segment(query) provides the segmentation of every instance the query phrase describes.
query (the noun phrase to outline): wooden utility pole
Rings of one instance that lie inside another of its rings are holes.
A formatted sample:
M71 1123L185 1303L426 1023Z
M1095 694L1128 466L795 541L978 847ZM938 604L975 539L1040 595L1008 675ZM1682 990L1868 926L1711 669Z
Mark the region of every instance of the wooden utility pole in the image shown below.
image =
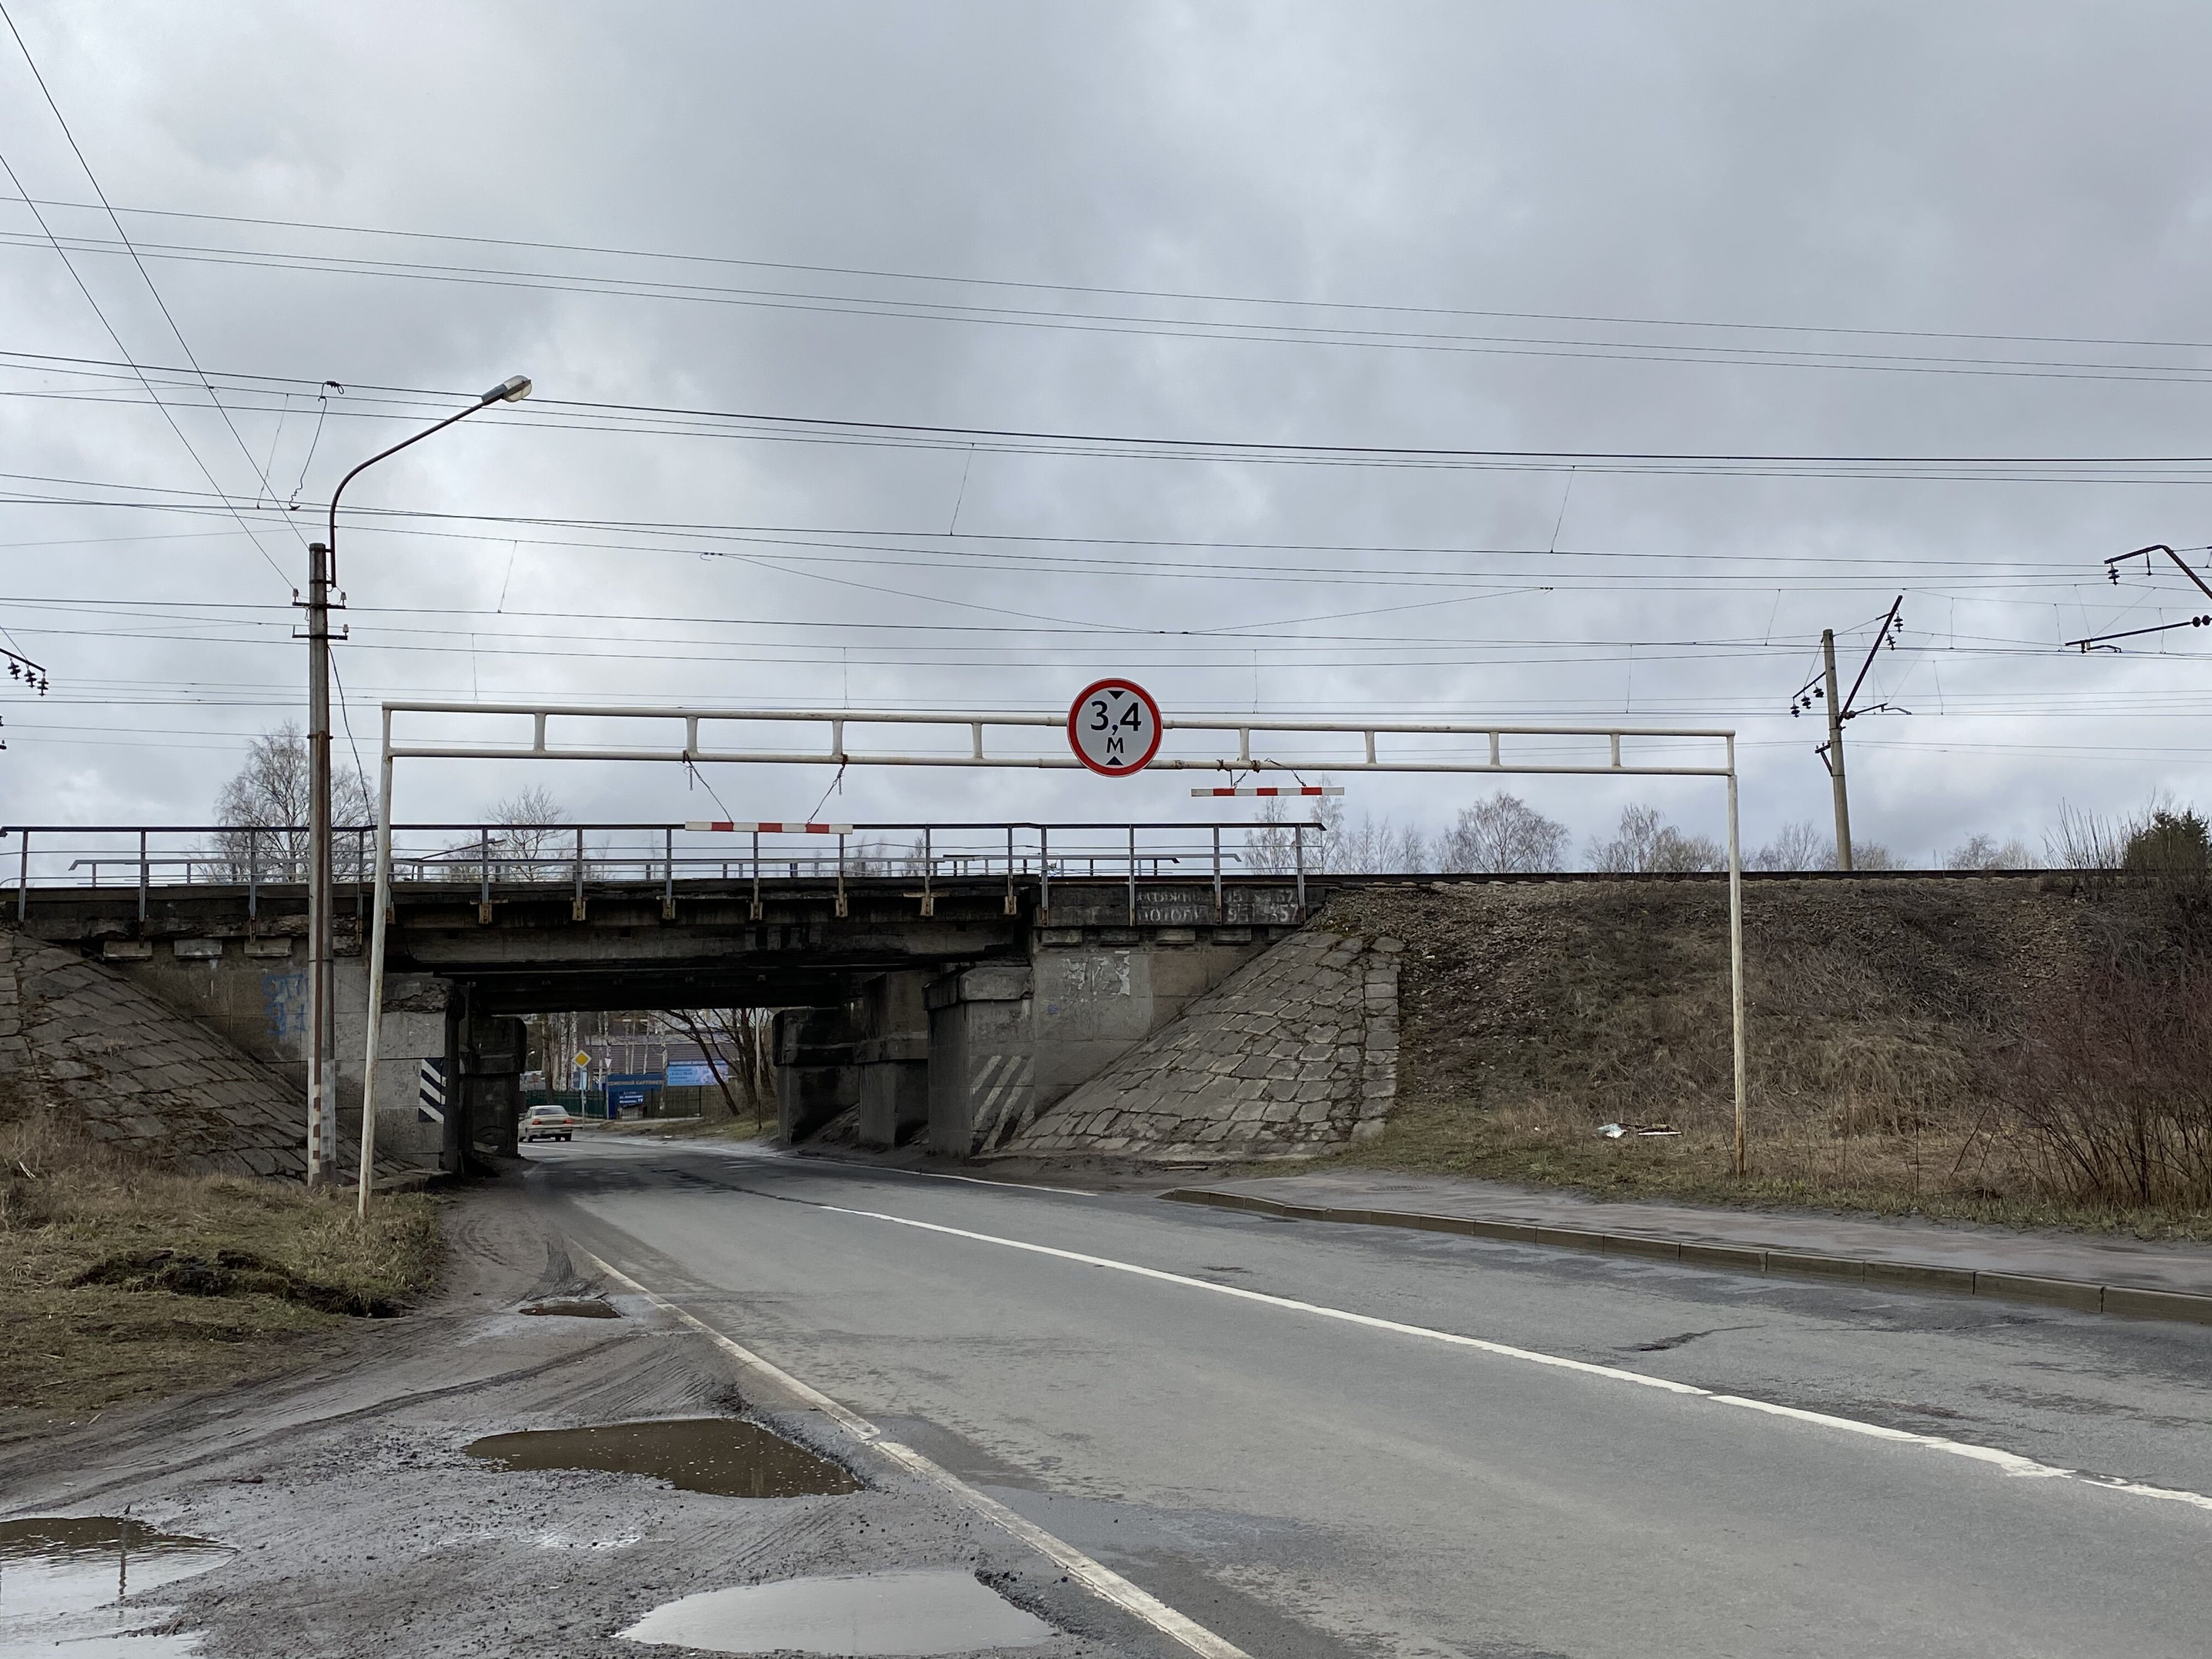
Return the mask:
M1831 776L1836 842L1836 868L1845 872L1853 869L1843 738L1844 709L1838 690L1833 629L1823 629L1822 640L1828 739L1826 759Z

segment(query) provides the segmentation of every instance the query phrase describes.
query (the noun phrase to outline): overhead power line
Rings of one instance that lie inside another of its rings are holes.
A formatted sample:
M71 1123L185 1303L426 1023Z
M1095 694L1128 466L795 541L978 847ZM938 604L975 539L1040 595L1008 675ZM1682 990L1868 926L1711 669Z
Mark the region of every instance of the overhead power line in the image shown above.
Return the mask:
M943 553L948 544L971 550L970 556L985 557L997 547L1116 548L1182 552L1425 556L1443 559L1507 557L1570 561L1655 561L1674 564L1881 570L1988 568L2033 573L2047 568L2023 559L1903 558L1774 552L1759 554L1559 548L1513 545L1285 541L1005 532L872 529L856 526L460 512L398 507L359 507L349 513L394 524L485 525L495 540L511 541L515 528L669 537L678 540L753 542L782 547L912 556ZM56 475L0 471L0 480L123 493L112 501L88 496L55 498L55 504L149 507L160 511L201 511L233 499L219 494ZM1257 573L1297 570L1271 556ZM1373 574L1436 574L1426 571L1372 571L1363 566L1356 579ZM1160 561L1162 568L1188 570L1188 562ZM1334 562L1313 572L1327 575L1344 568ZM552 542L551 545L604 546L607 544ZM1134 562L1114 561L1111 568L1121 570ZM273 510L248 501L246 511ZM665 550L696 553L696 545Z
M324 272L545 289L553 290L994 325L1288 343L1765 366L2135 379L2198 378L2202 366L1846 352L1802 347L1701 346L1678 337L1698 331L1724 335L2193 351L2212 349L2205 342L2058 333L1881 328L1321 300L938 273L377 228L319 222L127 208L136 216L700 267L772 271L801 276L945 289L977 289L1300 314L1426 319L1659 331L1671 337L1657 342L1577 339L1297 323L964 305L947 301L680 283L578 271L526 270L419 260L389 260L186 243L141 244L157 257ZM86 238L83 252L112 251ZM28 202L73 209L88 204Z
M567 405L549 397L546 413L527 420L489 418L481 426L527 424L534 432L573 431L745 441L811 447L966 452L1079 459L1118 459L1327 468L1545 474L1578 471L1613 476L1729 477L1916 483L2199 484L2212 481L2212 457L1962 459L1798 458L1754 454L1581 454L1569 451L1428 451L1414 447L1340 447L1134 439L1123 441L1011 438L957 439L942 434L959 428L867 427L854 422L775 416L622 414L624 405ZM138 399L99 394L0 389L0 397L136 408ZM403 421L412 417L404 412L331 408L331 418Z
M1267 465L1534 471L1578 471L1634 474L1830 477L1948 482L2212 482L2212 455L1916 455L1872 453L1820 454L1739 451L1588 450L1364 444L1134 434L899 422L538 397L529 415L490 417L485 423L530 425L532 428L630 432L641 435L714 436L753 441L1121 459L1174 459ZM231 373L217 377L314 393L327 382ZM448 402L462 393L352 382L353 395L379 392ZM98 360L0 350L0 356L39 367L100 363ZM392 402L388 414L333 408L337 418L416 418L419 406ZM0 394L112 402L98 396L0 388Z
M195 378L223 422L243 458L266 487L268 483L265 470L257 462L183 333L166 301L128 235L31 52L3 3L0 3L0 21L4 21L55 119L86 178L178 345L191 365Z
M1597 313L1564 313L1262 295L1106 285L776 260L675 251L478 235L275 217L240 216L127 206L119 211L137 216L339 233L384 238L568 252L690 264L945 284L1213 303L1632 326L1823 334L1840 337L1925 339L2212 350L2212 342L2065 334L1923 330L1655 317ZM42 199L38 205L88 210L94 204Z
M33 206L31 210L51 246L124 361L122 364L134 373L145 390L149 398L161 411L166 422L192 459L198 471L219 496L222 495L222 485L169 410L155 391L152 382L132 357L129 349L68 254L36 207ZM256 550L289 586L289 579L253 533L244 517L233 507L230 514ZM4 7L0 5L0 18L5 21L43 93L46 89L43 78ZM21 195L24 194L21 179L3 154L0 154L0 171L4 171ZM49 106L52 106L52 97L47 94ZM72 137L70 141L74 150L75 142ZM59 118L58 108L55 107L56 116Z

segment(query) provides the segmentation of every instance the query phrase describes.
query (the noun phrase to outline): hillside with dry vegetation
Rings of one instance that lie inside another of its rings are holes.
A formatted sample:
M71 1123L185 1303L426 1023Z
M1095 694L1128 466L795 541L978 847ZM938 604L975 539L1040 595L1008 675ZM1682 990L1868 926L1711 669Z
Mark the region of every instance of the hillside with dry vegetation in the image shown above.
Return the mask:
M1607 1194L1814 1205L2212 1236L2212 985L2202 895L2167 881L2051 876L1747 883L1745 902L1751 1179L1734 1178L1725 884L1714 881L1407 884L1340 894L1324 923L1404 939L1400 1098L1387 1131L1351 1155L1365 1163L1580 1187ZM1674 1127L1680 1135L1604 1139L1605 1123Z

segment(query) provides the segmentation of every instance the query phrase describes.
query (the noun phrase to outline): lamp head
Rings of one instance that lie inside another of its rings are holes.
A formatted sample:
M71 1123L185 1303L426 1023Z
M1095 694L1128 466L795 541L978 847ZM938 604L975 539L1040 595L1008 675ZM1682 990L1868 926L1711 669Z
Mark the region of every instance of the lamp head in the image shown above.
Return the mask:
M480 401L484 405L495 401L518 401L529 396L532 389L532 382L528 377L518 374L511 376L482 395Z

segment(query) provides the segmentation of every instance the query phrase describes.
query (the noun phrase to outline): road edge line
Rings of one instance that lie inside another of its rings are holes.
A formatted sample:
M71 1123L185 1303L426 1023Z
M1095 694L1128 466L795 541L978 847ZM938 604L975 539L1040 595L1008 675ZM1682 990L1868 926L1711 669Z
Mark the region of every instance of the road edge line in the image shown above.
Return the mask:
M1298 1220L1390 1227L1662 1260L1698 1268L1826 1279L1862 1279L1908 1290L1945 1290L1981 1297L2058 1306L2127 1318L2212 1325L2212 1295L1858 1257L1671 1240L1651 1235L1623 1234L1416 1212L1296 1205L1262 1196L1202 1188L1175 1188L1158 1194L1171 1201Z
M1091 1592L1205 1659L1251 1659L1244 1651L1072 1546L1015 1513L913 1449L884 1437L875 1425L717 1330L691 1313L569 1239L570 1248L586 1262L705 1337L737 1361L824 1413L854 1436L1058 1565Z

